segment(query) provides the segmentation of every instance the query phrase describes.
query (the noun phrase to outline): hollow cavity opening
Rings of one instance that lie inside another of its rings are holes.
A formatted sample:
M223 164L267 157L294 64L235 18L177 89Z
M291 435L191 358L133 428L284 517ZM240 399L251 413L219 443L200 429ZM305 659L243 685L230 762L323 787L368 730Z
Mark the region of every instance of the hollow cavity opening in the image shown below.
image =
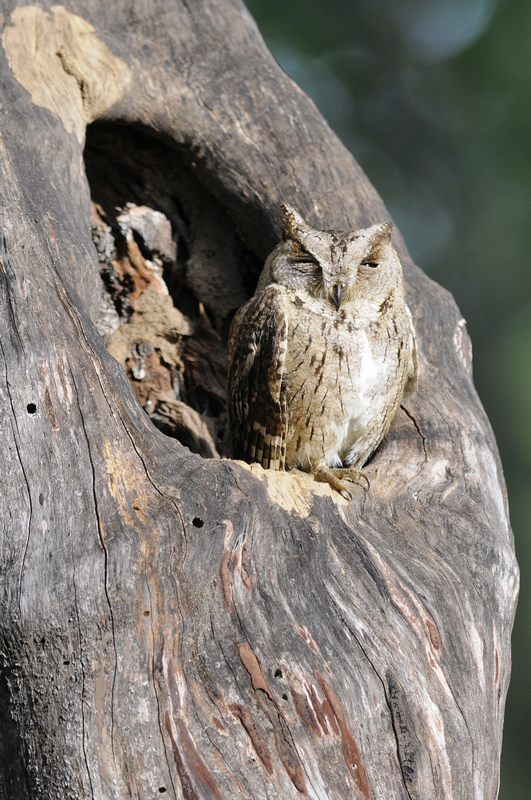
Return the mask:
M261 265L238 235L233 221L215 198L196 178L192 162L145 130L117 124L95 123L86 130L85 164L91 195L91 229L102 280L102 297L97 324L110 352L124 368L136 398L155 426L205 458L230 455L226 405L226 339L234 312L253 293Z

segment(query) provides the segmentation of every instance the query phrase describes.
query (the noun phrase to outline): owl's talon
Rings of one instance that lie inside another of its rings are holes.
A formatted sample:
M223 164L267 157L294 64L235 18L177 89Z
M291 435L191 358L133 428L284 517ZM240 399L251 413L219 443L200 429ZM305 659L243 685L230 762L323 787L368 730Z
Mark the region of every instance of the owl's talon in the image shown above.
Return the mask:
M352 483L360 485L360 479L363 479L367 484L367 488L363 487L365 491L369 490L370 484L366 475L359 469L349 467L339 468L331 468L321 465L314 471L314 479L318 481L327 483L347 500L352 500L352 494L341 479L345 479Z
M349 467L345 467L343 468L339 468L335 471L343 478L353 483L359 484L361 480L365 481L366 485L366 491L370 491L370 482L366 474L360 469Z

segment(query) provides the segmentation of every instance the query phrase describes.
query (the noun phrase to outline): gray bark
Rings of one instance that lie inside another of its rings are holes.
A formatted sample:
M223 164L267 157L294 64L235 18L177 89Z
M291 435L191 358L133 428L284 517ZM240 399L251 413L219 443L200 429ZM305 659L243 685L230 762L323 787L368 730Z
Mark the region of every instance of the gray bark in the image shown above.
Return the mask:
M204 459L157 431L137 403L122 371L93 327L102 287L89 227L89 189L82 158L86 124L112 137L113 125L134 141L140 125L169 171L184 168L218 211L229 234L261 260L276 242L278 202L294 204L316 226L348 229L380 222L389 216L368 180L310 102L275 63L240 0L69 2L67 12L47 1L31 7L7 0L2 5L0 168L0 388L1 562L0 615L0 797L10 798L187 798L351 798L489 800L497 795L503 714L510 667L510 634L518 585L503 477L493 435L472 383L470 346L464 321L451 297L413 265L397 233L396 240L406 268L409 301L419 338L420 378L417 392L399 413L389 435L367 468L371 491L358 487L350 504L302 474L272 474L226 459Z

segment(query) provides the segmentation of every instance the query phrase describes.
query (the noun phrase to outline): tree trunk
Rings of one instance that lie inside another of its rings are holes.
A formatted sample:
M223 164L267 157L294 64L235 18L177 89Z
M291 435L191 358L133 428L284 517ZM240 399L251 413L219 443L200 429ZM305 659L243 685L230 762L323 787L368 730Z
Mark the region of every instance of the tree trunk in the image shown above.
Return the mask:
M316 227L349 229L387 220L388 214L368 180L305 96L277 66L240 0L112 0L73 0L65 7L5 0L2 37L0 283L2 539L1 562L0 798L153 798L162 795L189 800L241 798L489 799L497 796L503 713L510 668L510 638L518 577L502 473L491 429L472 385L470 342L453 298L413 266L397 233L419 344L419 389L400 411L386 440L366 469L371 490L356 487L351 503L303 473L272 473L224 458L202 458L155 428L139 405L121 369L95 329L102 285L89 225L90 193L84 163L84 142L93 200L111 207L114 195L155 205L157 193L175 230L177 217L193 228L190 209L211 209L203 221L202 247L223 277L222 242L232 241L239 303L251 292L257 264L276 243L279 201L295 205ZM231 293L218 314L208 272L197 278L193 251L187 254L191 304L203 301L221 343L231 313Z

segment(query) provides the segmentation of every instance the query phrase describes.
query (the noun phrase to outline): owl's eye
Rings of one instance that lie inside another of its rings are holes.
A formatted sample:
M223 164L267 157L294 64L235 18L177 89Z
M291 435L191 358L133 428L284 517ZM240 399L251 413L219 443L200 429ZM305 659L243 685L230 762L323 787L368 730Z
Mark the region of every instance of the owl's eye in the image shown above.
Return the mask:
M311 255L298 241L294 240L289 244L291 244L289 256L290 261L294 264L298 264L312 266L318 266L318 262L316 258Z
M299 251L290 255L290 259L293 263L298 264L307 264L313 266L318 266L318 261L312 255L305 251Z
M375 268L378 267L378 263L374 261L366 260L365 260L361 262L362 267L363 266L366 266L371 268Z

